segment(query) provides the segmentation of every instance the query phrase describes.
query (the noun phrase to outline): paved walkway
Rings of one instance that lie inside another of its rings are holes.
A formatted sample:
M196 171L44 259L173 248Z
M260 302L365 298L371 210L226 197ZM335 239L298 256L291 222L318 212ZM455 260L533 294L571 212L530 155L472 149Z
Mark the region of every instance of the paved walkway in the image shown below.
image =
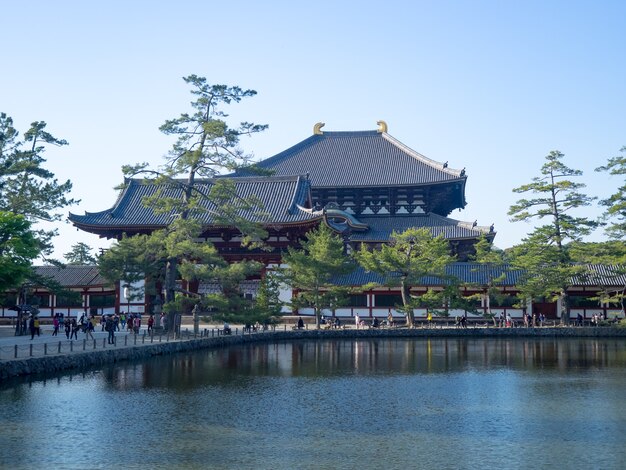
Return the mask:
M115 345L108 344L108 332L102 331L99 324L92 333L94 339L88 338L84 332L78 332L78 339L67 340L64 329L60 329L58 335L53 336L53 327L49 325L42 325L39 335L32 339L30 334L15 337L15 326L0 326L0 361L7 361L32 357L39 357L47 355L70 354L86 351L100 350L108 348L137 347L146 346L154 343L186 340L193 337L193 325L182 324L183 338L178 340L168 336L156 334L152 337L147 334L147 327L142 327L137 335L127 331L119 331L115 333L116 341ZM218 334L216 326L201 326L200 330L209 336ZM233 334L242 332L242 325L232 325Z

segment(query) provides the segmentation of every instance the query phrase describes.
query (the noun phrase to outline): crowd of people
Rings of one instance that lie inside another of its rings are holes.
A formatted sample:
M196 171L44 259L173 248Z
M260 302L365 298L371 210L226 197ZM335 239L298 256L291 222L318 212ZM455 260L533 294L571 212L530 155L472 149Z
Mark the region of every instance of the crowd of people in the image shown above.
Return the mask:
M135 334L139 334L142 324L142 315L139 313L127 313L123 312L119 314L116 313L100 315L98 320L96 315L84 313L78 317L65 317L63 313L57 313L53 316L52 321L53 328L52 336L57 336L62 327L67 340L78 339L78 333L81 332L85 334L85 339L94 339L93 333L99 323L101 331L106 331L108 334L108 340L109 344L115 344L115 333L121 331L127 331ZM40 318L36 315L29 315L28 326L31 336L31 341L36 336L40 336L41 332L40 323ZM154 330L155 320L154 315L149 315L147 322L147 333L152 334ZM165 328L166 324L166 318L165 314L161 314L161 323Z
M546 323L546 316L542 313L537 314L535 313L524 313L521 322L524 327L543 327ZM510 313L505 314L501 312L495 317L496 322L496 326L503 328L510 328L520 326L516 320L512 318Z

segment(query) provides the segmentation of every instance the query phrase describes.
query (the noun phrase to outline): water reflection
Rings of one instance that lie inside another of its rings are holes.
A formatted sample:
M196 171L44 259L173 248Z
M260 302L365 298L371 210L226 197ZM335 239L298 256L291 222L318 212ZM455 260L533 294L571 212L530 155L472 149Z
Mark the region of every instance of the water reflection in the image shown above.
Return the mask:
M0 386L1 468L266 468L270 469L401 468L622 468L626 457L621 438L626 432L626 407L622 406L626 377L626 341L608 339L386 339L307 341L255 344L162 357L135 363L124 363L86 372L12 381Z
M118 365L105 368L103 374L107 384L114 389L125 390L136 388L168 388L176 392L217 383L230 386L246 386L246 377L311 377L354 376L458 373L470 370L495 370L500 369L534 371L558 371L574 374L594 369L626 366L626 344L620 340L584 339L537 339L513 340L507 339L471 340L454 338L450 339L372 339L351 341L345 340L283 342L268 344L259 344L163 357L130 365Z

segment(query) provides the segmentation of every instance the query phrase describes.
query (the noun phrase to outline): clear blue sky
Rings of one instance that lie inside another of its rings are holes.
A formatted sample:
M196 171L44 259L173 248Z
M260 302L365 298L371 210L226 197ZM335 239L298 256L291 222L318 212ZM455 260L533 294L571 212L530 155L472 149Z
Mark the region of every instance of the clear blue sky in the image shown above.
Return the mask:
M269 157L310 136L315 122L326 122L325 130L372 130L380 119L387 121L391 135L427 157L467 171L467 208L450 217L496 226L496 245L503 248L516 244L532 229L528 224L508 222L507 210L519 197L510 190L536 177L545 157L552 149L564 152L566 165L583 171L588 193L603 198L616 191L622 180L592 171L626 146L626 1L319 1L315 2L257 1L43 1L0 2L0 29L3 41L0 80L0 110L13 117L17 128L23 133L32 121L45 120L51 133L70 142L68 147L47 151L48 166L60 180L73 180L73 196L83 201L65 212L81 213L109 209L118 194L113 188L122 182L121 165L143 161L159 164L173 142L157 130L164 121L188 110L191 95L182 77L193 73L219 83L255 89L259 95L230 109L231 118L269 124L268 132L243 141L241 146L259 159ZM108 242L60 223L55 255L60 258L75 242L82 241L95 248L108 246ZM596 215L601 211L595 206L584 215ZM604 240L600 231L589 240Z

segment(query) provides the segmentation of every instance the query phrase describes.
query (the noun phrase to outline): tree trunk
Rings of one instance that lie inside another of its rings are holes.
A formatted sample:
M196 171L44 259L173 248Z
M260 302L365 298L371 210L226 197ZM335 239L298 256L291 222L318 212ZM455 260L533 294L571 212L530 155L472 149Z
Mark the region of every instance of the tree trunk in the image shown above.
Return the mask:
M570 323L570 307L569 296L565 291L561 297L561 325L568 326Z
M494 327L498 327L497 322L495 317L496 316L492 314L490 302L490 296L488 292L486 295L486 303L487 313L490 317L491 316L494 326Z
M20 336L26 334L26 332L24 328L23 329L23 324L25 315L23 311L20 308L17 313L17 321L16 325L15 336Z
M410 289L406 282L404 277L401 282L401 293L403 304L405 311L407 322L407 328L413 328L414 324L414 314L413 310L410 305Z
M177 269L177 258L167 258L164 283L165 297L165 303L171 305L175 300ZM175 332L175 324L176 312L172 310L170 305L167 311L167 331L171 332Z

